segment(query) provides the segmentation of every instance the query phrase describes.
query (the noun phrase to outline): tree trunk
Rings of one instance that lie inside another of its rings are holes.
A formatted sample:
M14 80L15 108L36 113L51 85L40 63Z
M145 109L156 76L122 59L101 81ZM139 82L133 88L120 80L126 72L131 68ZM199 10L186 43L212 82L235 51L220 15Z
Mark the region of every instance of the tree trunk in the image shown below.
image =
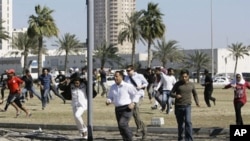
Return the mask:
M135 41L133 41L132 46L132 54L131 63L134 67L135 63Z
M234 77L235 77L237 69L238 59L238 57L236 57L236 59L234 71Z
M66 74L68 66L67 67L68 61L68 52L66 50L65 55L65 61L64 65L65 69L64 67L65 73Z
M25 72L26 68L27 70L27 56L28 56L26 52L24 55L24 56L23 60L24 58L23 62L24 60L24 65L22 73L24 76Z
M166 68L166 66L167 62L166 61L162 61L162 67Z
M200 69L197 69L196 73L197 75L197 83L200 83Z
M150 68L151 66L152 55L151 52L151 41L149 39L148 44L148 54L147 67Z
M106 57L104 57L100 60L101 62L101 67L105 68L104 67L105 63L105 59L104 58Z
M42 58L42 54L43 42L43 38L41 35L38 40L39 44L38 49L38 78L42 73L42 68L43 66L42 65L42 60L43 62Z

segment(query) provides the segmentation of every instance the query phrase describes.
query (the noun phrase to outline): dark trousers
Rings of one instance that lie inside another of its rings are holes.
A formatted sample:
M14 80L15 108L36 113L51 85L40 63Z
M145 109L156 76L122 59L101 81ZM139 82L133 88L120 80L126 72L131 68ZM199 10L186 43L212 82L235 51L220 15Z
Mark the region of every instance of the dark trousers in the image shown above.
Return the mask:
M123 141L131 141L133 140L133 136L132 131L129 126L129 122L132 116L132 110L128 108L128 105L124 105L126 106L120 106L115 108L116 119L117 121L119 130L121 135L123 139Z
M139 130L144 131L146 130L144 122L141 120L140 115L139 109L139 105L140 104L136 103L133 111L133 116L137 127L137 131L141 131Z
M175 114L178 126L178 141L182 141L184 139L186 141L193 141L192 133L192 129L191 114L191 105L176 105L175 108ZM185 136L183 139L183 132L185 132Z
M150 92L150 89L153 89L153 83L149 83L147 87L147 91L149 99L150 101L152 98L152 92Z
M215 99L216 98L212 97L212 94L213 90L205 90L204 93L204 98L205 102L208 107L211 107L210 100L215 101Z
M241 102L236 102L238 103L234 103L235 114L236 118L236 125L243 125L243 121L241 113L241 108L242 108L244 104Z
M4 92L6 88L7 87L3 85L1 89L1 99L4 99Z

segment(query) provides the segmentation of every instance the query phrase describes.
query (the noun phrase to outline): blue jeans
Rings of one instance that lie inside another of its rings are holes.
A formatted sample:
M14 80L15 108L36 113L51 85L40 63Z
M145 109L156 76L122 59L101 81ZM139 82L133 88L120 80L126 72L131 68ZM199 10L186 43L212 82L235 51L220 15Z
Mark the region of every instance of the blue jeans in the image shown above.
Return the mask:
M42 104L42 108L45 108L48 102L48 98L50 90L50 88L45 88L47 89L41 89L41 94Z
M162 103L161 101L162 110L165 110L167 104L167 111L166 109L167 115L170 111L170 109L172 102L172 98L170 96L170 91L168 90L163 90L162 97Z
M25 96L25 93L29 91L31 92L36 96L37 96L38 99L41 100L41 96L36 92L34 87L33 86L29 88L23 88L22 91L22 96Z
M178 126L178 141L182 141L183 139L183 132L185 129L185 141L193 141L192 133L192 129L191 114L191 105L176 105L175 108L175 114Z
M172 99L170 95L170 90L163 90L163 98L162 102L163 100L162 106L163 104L163 109L165 109L166 108L166 104L167 106L166 113L168 114L170 111L171 106L172 102Z

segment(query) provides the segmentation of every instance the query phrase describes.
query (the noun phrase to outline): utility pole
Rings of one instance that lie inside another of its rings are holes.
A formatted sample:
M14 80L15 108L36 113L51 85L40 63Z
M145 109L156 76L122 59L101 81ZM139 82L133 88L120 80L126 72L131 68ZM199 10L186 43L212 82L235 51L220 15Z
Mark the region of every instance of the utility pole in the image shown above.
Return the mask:
M94 38L93 34L94 32L93 28L94 22L93 23L94 11L94 0L86 0L87 10L87 41L86 39L87 45L87 54L88 78L88 92L87 90L88 96L88 110L87 119L88 137L87 141L93 141L93 128L92 121L93 117L92 116L93 110L92 106L93 88L93 63L92 58L94 43Z
M213 12L212 3L213 0L210 0L211 4L210 2L211 14L211 67L212 79L214 75L214 57L213 42L213 14L212 10Z

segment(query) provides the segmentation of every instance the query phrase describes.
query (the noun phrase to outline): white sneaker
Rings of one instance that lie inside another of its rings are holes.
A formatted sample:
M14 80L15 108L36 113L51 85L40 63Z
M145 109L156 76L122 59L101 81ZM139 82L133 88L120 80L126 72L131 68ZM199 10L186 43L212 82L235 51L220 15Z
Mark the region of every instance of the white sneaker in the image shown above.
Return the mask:
M82 138L87 139L88 137L87 132L82 132L80 135Z
M88 136L87 135L82 137L85 139L88 139Z
M174 110L171 108L170 111L171 112Z

